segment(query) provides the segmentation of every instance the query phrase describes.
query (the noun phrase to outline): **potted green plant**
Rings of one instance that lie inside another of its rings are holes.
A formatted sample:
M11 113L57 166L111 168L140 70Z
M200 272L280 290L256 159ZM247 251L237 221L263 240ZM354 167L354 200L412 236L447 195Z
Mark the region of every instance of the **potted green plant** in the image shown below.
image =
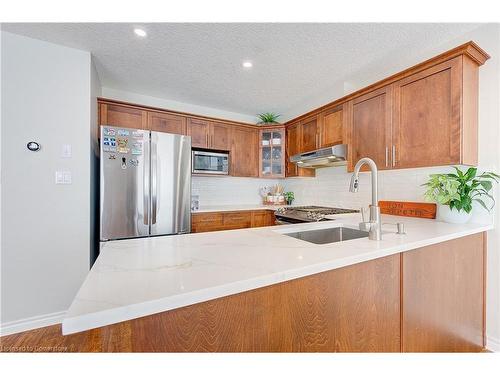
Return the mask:
M294 193L292 192L285 192L284 195L287 205L291 205L294 199L295 199L294 197Z
M498 183L500 176L492 172L487 172L477 175L477 168L469 168L465 173L455 166L456 173L440 174L431 174L427 183L422 185L427 187L424 195L426 200L433 201L438 204L438 210L437 215L439 219L451 223L465 223L471 218L472 205L474 201L478 203L489 212L494 207L495 201L490 192L494 182Z
M265 112L267 113L262 113L257 115L260 120L261 121L257 124L266 125L271 125L278 124L277 119L281 116L272 112Z

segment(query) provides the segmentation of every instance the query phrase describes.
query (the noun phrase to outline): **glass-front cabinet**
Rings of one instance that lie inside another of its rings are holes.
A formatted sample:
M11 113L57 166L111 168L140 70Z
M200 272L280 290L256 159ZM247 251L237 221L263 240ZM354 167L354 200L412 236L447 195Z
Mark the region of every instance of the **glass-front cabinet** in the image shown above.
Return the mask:
M277 125L270 127L266 127L260 130L259 144L260 150L260 160L259 167L260 165L259 177L280 178L285 178L285 130L284 126Z

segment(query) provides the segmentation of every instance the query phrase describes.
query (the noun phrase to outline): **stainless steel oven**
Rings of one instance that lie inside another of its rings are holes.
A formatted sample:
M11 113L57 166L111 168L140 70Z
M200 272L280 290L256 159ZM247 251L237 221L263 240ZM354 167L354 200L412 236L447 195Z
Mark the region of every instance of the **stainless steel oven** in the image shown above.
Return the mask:
M192 150L192 173L228 175L229 167L229 153L219 152L215 152L199 150Z

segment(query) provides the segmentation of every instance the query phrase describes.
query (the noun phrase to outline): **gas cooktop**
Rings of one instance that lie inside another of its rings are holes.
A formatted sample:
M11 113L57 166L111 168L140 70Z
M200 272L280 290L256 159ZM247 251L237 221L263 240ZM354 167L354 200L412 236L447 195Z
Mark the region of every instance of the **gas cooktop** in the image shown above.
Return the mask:
M350 213L356 213L360 211L358 210L317 206L297 206L295 207L286 207L280 208L275 211L275 216L278 224L282 224L323 221L330 220L325 217L326 215L330 215Z

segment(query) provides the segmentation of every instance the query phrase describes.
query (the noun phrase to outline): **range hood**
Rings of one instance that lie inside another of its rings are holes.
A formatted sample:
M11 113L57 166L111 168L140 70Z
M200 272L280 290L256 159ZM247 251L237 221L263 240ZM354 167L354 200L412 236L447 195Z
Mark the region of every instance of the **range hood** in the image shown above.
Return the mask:
M341 144L304 153L291 156L290 161L303 168L318 168L338 166L346 165L347 145Z

